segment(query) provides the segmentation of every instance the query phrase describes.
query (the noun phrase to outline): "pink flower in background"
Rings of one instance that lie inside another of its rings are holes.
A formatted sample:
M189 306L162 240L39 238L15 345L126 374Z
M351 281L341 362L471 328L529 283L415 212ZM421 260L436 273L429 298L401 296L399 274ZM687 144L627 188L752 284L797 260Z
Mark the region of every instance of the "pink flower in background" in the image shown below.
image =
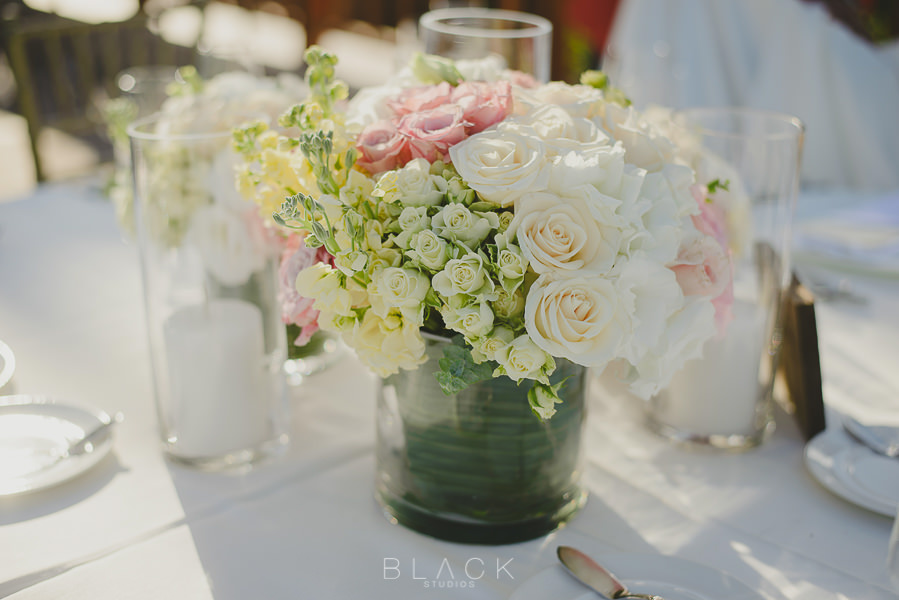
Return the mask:
M434 162L440 155L446 155L450 147L460 142L467 137L466 128L462 108L454 104L450 104L426 111L408 114L401 119L397 127L398 132L408 139L410 154L410 160L416 158L424 158L430 162Z
M279 270L279 299L282 309L282 321L286 324L293 324L302 328L301 334L293 343L298 346L304 346L319 328L318 321L319 312L313 308L314 299L303 297L296 290L296 279L300 271L318 262L333 264L333 257L322 248L307 248L303 241L303 236L293 233L287 238L286 245L282 253L281 262Z
M726 249L728 245L728 239L725 213L721 206L715 202L708 199L707 190L706 186L693 185L690 190L700 209L700 214L692 217L694 225L699 231L707 235L711 235Z
M515 70L507 71L507 76L510 83L525 88L530 89L538 87L539 84L535 78L530 74Z
M388 106L394 111L397 116L403 116L410 113L419 112L436 108L450 102L453 94L453 88L448 82L442 82L437 85L419 87L407 89L398 97L388 101Z
M511 84L507 81L500 81L495 83L475 82L463 82L453 90L452 97L453 102L459 105L463 112L463 118L467 123L467 132L473 135L501 121L511 113L513 101L511 89Z
M675 265L671 267L684 294L688 296L695 295L712 296L719 335L723 333L732 318L733 290L733 268L731 254L728 245L726 224L724 212L719 205L708 201L705 186L695 186L691 188L701 213L692 217L693 224L701 235L686 241L679 250Z
M360 134L357 141L358 156L356 164L373 174L393 169L404 164L410 160L407 137L401 134L392 121L382 120L367 126Z

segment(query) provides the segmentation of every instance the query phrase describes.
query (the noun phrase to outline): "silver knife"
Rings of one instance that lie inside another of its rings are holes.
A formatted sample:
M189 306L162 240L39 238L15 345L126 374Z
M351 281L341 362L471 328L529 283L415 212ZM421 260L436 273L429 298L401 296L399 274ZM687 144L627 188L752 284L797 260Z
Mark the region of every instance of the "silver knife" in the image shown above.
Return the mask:
M899 428L884 426L869 426L861 423L852 417L844 416L842 422L845 431L852 437L878 454L891 458L899 458Z
M640 600L664 600L661 596L635 593L631 593L624 584L608 571L585 554L571 547L560 545L557 549L557 555L561 563L571 575L585 585L609 600L629 599Z

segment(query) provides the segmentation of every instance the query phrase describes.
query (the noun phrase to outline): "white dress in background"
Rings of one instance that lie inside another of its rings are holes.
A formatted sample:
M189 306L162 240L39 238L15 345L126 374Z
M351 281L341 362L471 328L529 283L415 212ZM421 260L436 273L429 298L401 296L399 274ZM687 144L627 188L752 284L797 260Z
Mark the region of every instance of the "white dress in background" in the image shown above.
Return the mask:
M882 190L899 188L899 42L876 46L860 38L830 16L824 6L792 0L624 0L612 32L604 68L639 108L655 103L674 107L740 105L786 112L800 117L807 127L802 169L803 184Z

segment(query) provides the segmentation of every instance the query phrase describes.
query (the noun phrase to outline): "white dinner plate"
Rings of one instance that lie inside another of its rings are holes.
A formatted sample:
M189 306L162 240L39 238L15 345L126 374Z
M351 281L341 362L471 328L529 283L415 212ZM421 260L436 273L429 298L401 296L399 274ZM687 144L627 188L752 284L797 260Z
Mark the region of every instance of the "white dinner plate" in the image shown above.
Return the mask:
M13 353L9 346L0 339L0 391L8 384L12 377L15 370L15 358Z
M763 596L728 574L707 566L687 560L669 556L646 554L601 554L591 557L617 576L633 593L656 594L668 600L763 600ZM596 600L598 596L565 572L561 565L555 565L527 580L510 596L510 600Z
M60 459L56 457L71 444L82 439L99 425L111 421L110 416L105 412L56 400L51 398L25 395L0 396L0 496L35 491L59 484L83 473L95 465L108 453L112 446L112 437L108 436L97 442L92 452Z
M881 456L853 439L840 427L831 427L815 436L805 447L805 464L814 477L830 491L854 504L886 516L893 517L899 506L899 459Z

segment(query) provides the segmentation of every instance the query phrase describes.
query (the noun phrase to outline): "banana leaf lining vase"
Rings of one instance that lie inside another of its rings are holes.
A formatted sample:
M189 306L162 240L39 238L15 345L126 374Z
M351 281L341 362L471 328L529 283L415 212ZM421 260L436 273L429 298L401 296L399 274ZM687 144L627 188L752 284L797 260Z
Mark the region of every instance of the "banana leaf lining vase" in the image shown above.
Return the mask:
M476 383L455 395L445 395L434 376L448 340L427 338L428 361L415 371L402 371L383 380L378 397L377 466L376 497L390 519L409 528L434 537L464 543L487 544L515 543L548 534L573 516L585 504L586 492L580 487L582 431L585 417L586 368L560 359L550 383L568 379L559 394L563 401L552 418L542 423L532 412L526 395L530 387L528 380L519 385L504 376Z

